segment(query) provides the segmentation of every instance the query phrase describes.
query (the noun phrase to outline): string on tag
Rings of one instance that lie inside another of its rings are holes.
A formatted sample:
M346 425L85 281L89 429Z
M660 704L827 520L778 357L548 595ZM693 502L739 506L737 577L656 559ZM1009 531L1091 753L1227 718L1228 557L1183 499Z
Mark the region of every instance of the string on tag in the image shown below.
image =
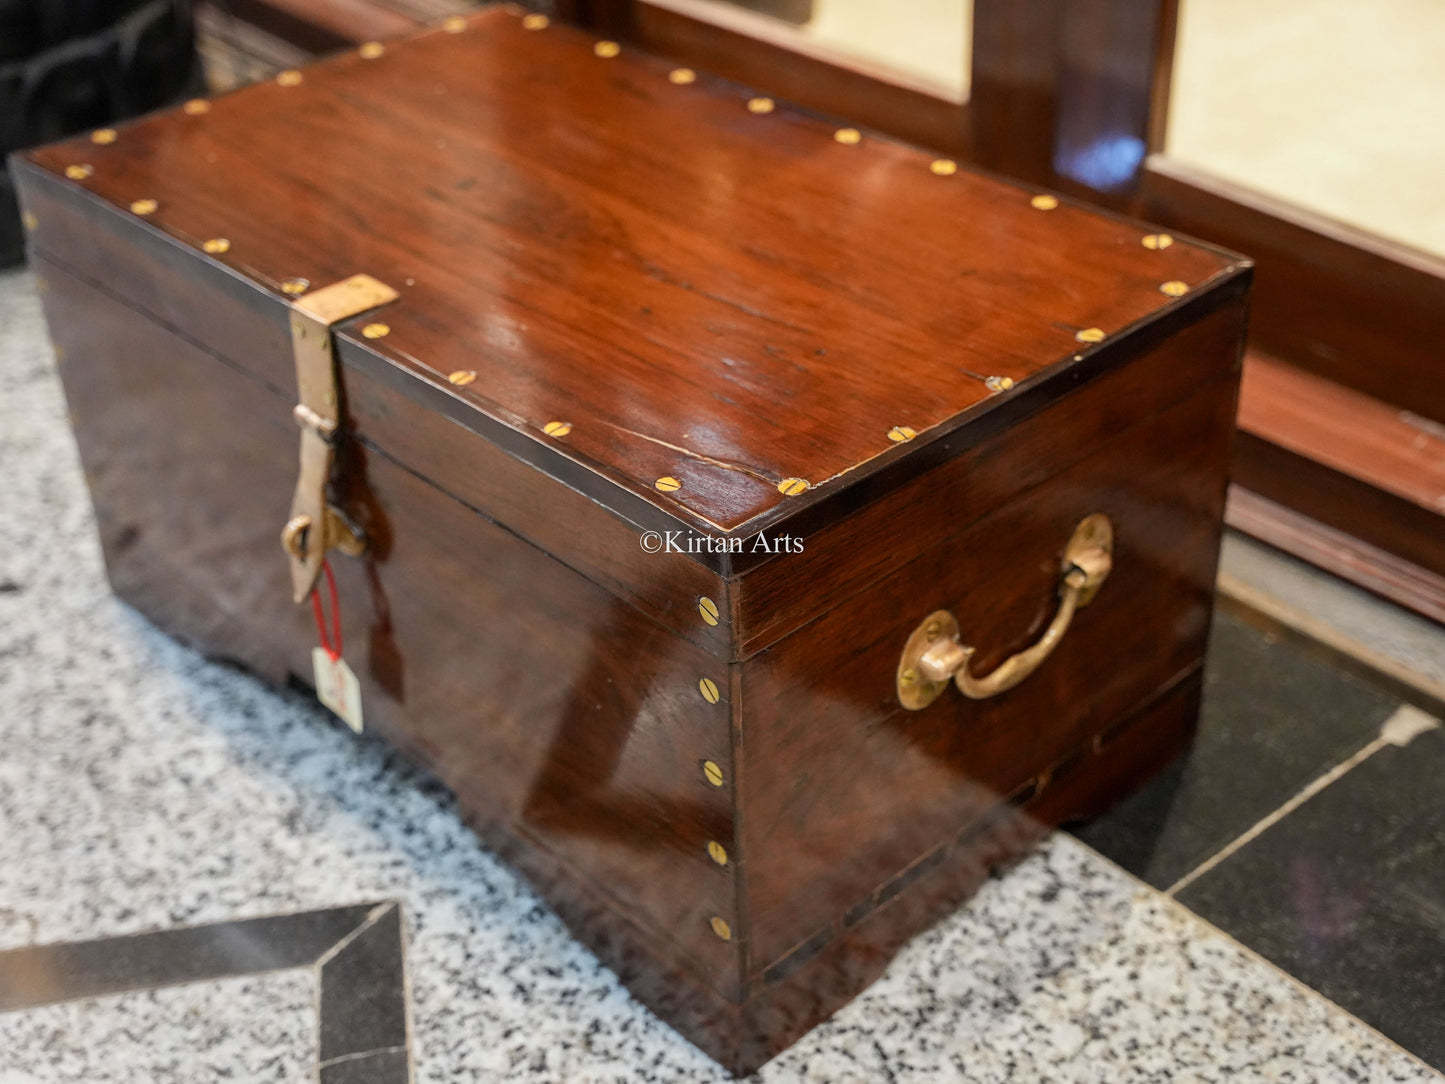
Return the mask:
M325 651L329 659L334 662L342 656L342 637L337 588L329 560L323 559L322 568L327 585L332 622L332 636L328 636L319 587L312 587L311 598L321 648Z

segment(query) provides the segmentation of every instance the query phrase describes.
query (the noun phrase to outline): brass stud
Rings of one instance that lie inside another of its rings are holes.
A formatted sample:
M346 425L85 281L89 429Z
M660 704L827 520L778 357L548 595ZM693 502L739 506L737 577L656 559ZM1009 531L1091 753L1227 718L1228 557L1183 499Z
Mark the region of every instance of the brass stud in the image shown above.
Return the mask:
M382 43L375 41L369 41L361 45L358 49L358 53L361 58L370 60L379 58L384 54L385 48Z
M717 864L724 867L728 861L728 855L726 849L719 843L715 841L709 841L707 845L707 852L710 858Z
M84 163L68 165L64 171L66 177L75 181L83 180L91 176L94 172L94 168L90 164Z
M775 105L774 101L770 98L764 97L754 97L747 102L747 107L749 111L755 114L767 114L773 112Z
M34 214L26 210L22 215L22 223L27 230L33 230L37 228L39 224L38 220Z
M723 773L721 767L711 760L707 760L702 763L703 774L708 783L715 787L722 787L724 780Z
M788 478L781 481L778 485L779 492L787 496L794 496L802 493L809 487L809 483L805 480L800 478Z
M985 384L988 389L995 392L1007 390L1013 387L1014 383L1013 379L1005 376L990 376L985 380Z
M188 115L202 115L208 112L210 108L210 104L208 100L198 98L189 100L182 106L183 112Z
M911 427L905 426L896 426L888 432L888 438L892 441L898 443L909 441L915 438L917 434Z
M156 200L152 199L140 199L130 203L130 209L132 213L142 216L146 216L155 212L158 208L158 204Z
M452 372L448 375L448 379L451 384L461 387L469 385L475 381L477 377L477 372L469 370L460 370Z
M534 31L546 28L549 24L550 20L546 15L538 13L532 13L523 17L522 21L522 25L525 29Z
M1185 282L1177 280L1171 280L1160 285L1159 290L1162 293L1170 297L1180 297L1187 293L1189 288Z
M661 492L673 492L679 490L682 484L676 477L665 476L656 480L654 484L655 488Z
M701 616L705 623L711 626L717 626L719 619L719 610L717 605L711 598L704 596L699 599L698 608Z
M560 421L550 421L543 428L544 433L550 436L557 437L562 437L567 435L572 429L571 423Z
M226 252L230 249L231 245L230 241L225 238L215 238L207 240L203 243L202 247L205 252L209 254L221 254Z
M598 57L609 59L618 56L621 50L620 46L617 42L604 40L596 43L594 47L594 52Z
M1174 242L1174 238L1168 234L1147 234L1140 240L1145 248L1153 250L1161 250L1170 247Z
M699 680L699 687L701 694L706 701L711 704L715 704L719 702L720 698L720 693L718 687L711 679L705 677Z
M283 293L292 296L297 296L306 292L310 286L310 281L304 278L297 277L287 279L282 282L280 287Z
M465 18L459 15L455 15L447 18L442 24L445 32L455 34L463 32L467 27L467 22Z
M1083 343L1098 343L1104 340L1106 336L1104 331L1096 327L1090 327L1078 331L1075 336L1076 340Z
M910 685L917 683L918 677L916 670L909 668L904 670L900 676L901 684Z
M388 335L391 329L384 323L377 322L366 325L362 330L362 335L369 339L377 339Z
M938 639L942 632L942 627L939 622L933 621L926 626L925 633L926 638L931 641Z
M729 925L725 920L718 916L713 916L710 921L711 928L718 938L724 941L730 940L731 936L731 930Z
M696 74L692 69L686 68L677 68L669 72L668 78L671 83L675 85L688 85L694 83L696 78Z
M115 142L117 138L117 133L115 129L111 128L103 128L95 131L91 134L91 141L96 144L103 145L111 144Z
M956 173L958 168L956 162L950 159L945 159L941 158L935 160L930 163L930 171L936 175L943 176L950 176Z
M841 144L848 145L855 145L860 143L862 136L860 130L853 128L843 128L835 131L834 136L835 141Z
M284 87L292 87L300 84L303 80L303 76L300 71L293 69L289 69L279 73L276 77L276 83Z
M1032 207L1039 210L1047 211L1052 210L1058 207L1059 203L1058 199L1054 196L1049 194L1040 194L1033 197L1030 202Z

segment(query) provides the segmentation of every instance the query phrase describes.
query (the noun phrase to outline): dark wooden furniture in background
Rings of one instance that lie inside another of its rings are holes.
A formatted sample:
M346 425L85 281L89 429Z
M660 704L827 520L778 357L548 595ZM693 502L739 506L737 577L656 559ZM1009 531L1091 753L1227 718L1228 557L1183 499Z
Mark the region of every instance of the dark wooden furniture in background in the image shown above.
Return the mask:
M643 1001L732 1070L749 1071L855 995L903 942L953 907L1051 823L1096 812L1177 753L1191 735L1210 618L1249 277L1247 262L1203 244L1150 245L1146 229L757 98L750 90L555 23L494 10L108 133L43 149L19 163L32 244L113 585L142 611L188 641L278 679L309 679L316 634L309 608L296 606L279 545L297 474L293 328L319 287L363 271L396 287L397 300L334 331L344 407L333 498L371 542L363 557L336 560L345 643L360 677L367 724L434 769L492 845L508 856ZM993 699L968 700L947 684L930 707L906 710L905 644L941 608L955 613L982 675L1045 635L1058 647L1030 678ZM1059 639L1081 571L1063 558L1071 533L1100 514L1114 524L1113 571ZM647 552L672 530L681 552Z

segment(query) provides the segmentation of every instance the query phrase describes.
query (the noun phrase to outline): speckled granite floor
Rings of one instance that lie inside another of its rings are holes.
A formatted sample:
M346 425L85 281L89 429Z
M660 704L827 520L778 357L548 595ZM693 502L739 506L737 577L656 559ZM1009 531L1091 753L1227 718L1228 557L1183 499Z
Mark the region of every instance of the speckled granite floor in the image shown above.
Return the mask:
M396 898L404 906L414 1071L417 1081L705 1081L726 1079L716 1066L636 1004L517 879L473 841L445 792L372 742L358 741L310 701L206 662L162 636L108 594L65 412L28 276L0 274L0 950ZM758 1074L761 1081L1333 1081L1439 1081L1441 1077L1368 1028L1073 839L1060 834L949 920L915 941L872 989ZM307 970L0 1013L0 1084L60 1080L315 1080L316 1013Z

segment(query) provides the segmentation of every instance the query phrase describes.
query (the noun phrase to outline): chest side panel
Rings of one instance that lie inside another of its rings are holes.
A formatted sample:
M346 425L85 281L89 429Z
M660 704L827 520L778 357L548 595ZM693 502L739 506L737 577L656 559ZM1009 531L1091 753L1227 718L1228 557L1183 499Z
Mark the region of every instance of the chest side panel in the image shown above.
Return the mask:
M753 968L758 970L823 931L841 932L848 913L911 863L983 816L1010 794L1077 754L1153 695L1199 665L1208 628L1237 382L1235 365L1240 311L1236 304L1218 317L1232 332L1215 341L1217 375L1185 399L1089 442L1087 454L1056 475L1024 485L979 518L955 517L953 502L922 504L913 515L964 521L933 545L742 663L743 732L739 784ZM967 700L950 684L931 706L915 712L900 707L896 685L900 659L909 636L933 611L948 610L959 620L961 642L977 648L969 670L982 676L1037 641L1059 608L1061 554L1077 524L1097 512L1108 516L1114 528L1113 569L1097 598L1079 612L1051 655L1020 685L991 699ZM846 565L829 581L803 577L796 586L825 598L832 586L848 587ZM1057 440L1068 441L1088 431L1082 419L1058 419ZM888 545L898 532L893 527L874 536L873 545ZM1208 343L1207 335L1174 344L1192 350ZM1047 425L1063 403L1036 419Z

